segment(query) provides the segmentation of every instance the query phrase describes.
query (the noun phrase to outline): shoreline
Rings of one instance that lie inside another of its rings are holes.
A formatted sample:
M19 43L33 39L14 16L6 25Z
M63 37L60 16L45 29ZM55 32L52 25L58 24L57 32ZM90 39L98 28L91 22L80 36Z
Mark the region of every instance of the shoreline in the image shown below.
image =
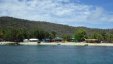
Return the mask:
M20 43L20 45L65 45L69 46L67 45L74 46L113 46L113 43L39 43L41 44L33 43Z
M50 42L52 43L48 42L48 43L43 42L39 43L35 42L20 42L19 45L64 45L77 46L113 46L113 43L91 43L77 42L68 42L64 43L60 42L56 43L58 42ZM4 45L13 44L16 42L0 42L0 45Z

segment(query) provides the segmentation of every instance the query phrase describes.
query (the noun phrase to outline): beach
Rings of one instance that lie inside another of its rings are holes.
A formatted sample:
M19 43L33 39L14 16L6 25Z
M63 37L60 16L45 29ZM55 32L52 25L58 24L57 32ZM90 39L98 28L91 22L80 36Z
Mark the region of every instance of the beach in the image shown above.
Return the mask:
M64 43L60 42L47 42L49 43L45 42L38 43L36 42L21 42L18 44L23 45L66 45L79 46L113 46L113 43L91 43L77 42L68 42ZM4 45L16 43L14 42L0 42L0 45Z
M54 43L43 43L45 42L38 44L35 42L33 43L20 43L20 45L66 45L79 46L113 46L113 43L82 43L84 42L78 43L72 42L64 43L60 42L58 43L52 42Z

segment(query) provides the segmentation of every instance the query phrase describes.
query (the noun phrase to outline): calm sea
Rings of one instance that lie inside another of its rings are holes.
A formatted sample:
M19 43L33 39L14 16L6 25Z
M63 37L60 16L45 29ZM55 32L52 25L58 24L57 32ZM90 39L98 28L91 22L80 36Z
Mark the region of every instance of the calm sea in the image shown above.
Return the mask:
M57 45L59 46L0 46L0 64L113 64L113 47L94 47L86 46L82 47L76 46L63 46Z

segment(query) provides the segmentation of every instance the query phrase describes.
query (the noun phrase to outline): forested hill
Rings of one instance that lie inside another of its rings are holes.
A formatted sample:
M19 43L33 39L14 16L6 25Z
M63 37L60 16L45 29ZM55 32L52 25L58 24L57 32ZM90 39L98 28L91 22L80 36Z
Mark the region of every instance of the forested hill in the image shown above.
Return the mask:
M15 28L16 29L21 28L30 30L30 31L39 29L47 31L54 31L58 33L59 34L65 33L66 34L72 34L74 31L74 27L69 26L65 25L51 23L43 21L33 21L21 19L10 17L0 17L0 27L5 29L8 28Z
M76 29L81 28L85 29L86 30L88 34L90 34L94 32L101 31L109 32L113 33L113 30L111 29L94 29L82 27L75 27L64 25L52 23L41 21L33 21L22 19L15 18L11 17L0 17L0 28L3 29L12 29L10 28L19 29L20 28L29 30L30 31L36 30L39 29L47 31L51 32L49 31L54 31L58 34L73 34Z

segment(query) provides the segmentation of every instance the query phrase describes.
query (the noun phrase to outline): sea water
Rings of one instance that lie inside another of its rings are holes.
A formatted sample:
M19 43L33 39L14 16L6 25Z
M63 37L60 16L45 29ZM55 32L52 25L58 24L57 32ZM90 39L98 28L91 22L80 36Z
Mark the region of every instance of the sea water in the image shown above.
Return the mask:
M0 46L0 64L113 64L113 47L96 47L92 46L94 47L88 46L63 46L60 45L56 46Z

